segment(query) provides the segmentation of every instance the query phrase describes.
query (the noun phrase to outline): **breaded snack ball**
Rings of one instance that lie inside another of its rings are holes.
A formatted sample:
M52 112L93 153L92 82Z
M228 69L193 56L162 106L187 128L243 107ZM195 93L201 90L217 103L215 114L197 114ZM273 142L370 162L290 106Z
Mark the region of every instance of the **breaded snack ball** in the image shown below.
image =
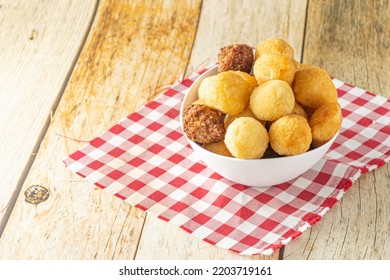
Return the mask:
M203 148L209 151L220 155L229 157L233 157L229 150L228 150L224 141L225 140L221 140L221 141L213 143L203 144Z
M273 150L280 155L290 156L305 153L310 147L312 140L312 136L310 127L306 119L299 115L293 114L289 114L279 119L272 124L269 131L270 144Z
M306 112L302 106L301 106L296 102L295 101L294 107L292 113L302 116L306 119L308 120L308 116Z
M226 72L222 72L216 75L205 78L201 83L198 92L199 99L202 99L206 105L219 110L227 114L237 115L247 107L250 95L250 90L247 82L233 71L228 71Z
M277 80L272 80L264 83L254 89L250 97L250 107L252 111L258 119L263 120L270 121L274 121L287 114L290 114L293 110L295 101L294 98L294 94L290 86L285 81Z
M259 85L267 81L272 80L281 80L286 81L291 86L294 79L295 71L296 71L295 66L293 62L289 57L284 54L274 54L266 53L257 58L253 67L253 72L256 79Z
M250 73L252 68L253 62L254 61L253 50L250 46L243 44L236 44L232 45L226 46L221 49L218 55L218 72L229 71L229 70L240 71Z
M267 131L263 125L255 119L248 117L242 117L233 121L227 129L225 137L225 143L228 149L234 157L242 159L254 159L261 158L268 147L269 139Z
M293 88L296 100L303 106L310 108L317 109L322 105L328 103L337 102L337 91L328 74L325 70L317 67L311 67L298 71L295 75Z
M258 86L258 84L254 76L251 75L245 72L239 71L234 71L234 73L238 75L244 79L248 84L249 88L249 91L252 92L254 88Z
M202 143L206 143L217 142L223 139L226 131L224 124L224 114L217 110L201 104L190 104L184 109L183 116L183 128L185 133L189 139L195 142Z
M342 114L340 105L336 102L328 103L323 105L314 112L309 121L309 124L311 128L313 139L312 145L316 148L322 145L331 139L339 130L341 126L342 122Z
M236 119L242 117L249 117L253 118L257 120L264 125L265 125L266 122L262 120L258 120L254 114L251 110L249 106L244 110L244 111L239 114L235 116L228 114L225 117L224 124L225 122L225 128L226 128Z
M279 38L271 38L271 39L260 41L259 43L256 47L255 57L256 59L262 55L266 53L279 54L283 54L287 55L290 59L294 59L294 51L292 47L284 40Z

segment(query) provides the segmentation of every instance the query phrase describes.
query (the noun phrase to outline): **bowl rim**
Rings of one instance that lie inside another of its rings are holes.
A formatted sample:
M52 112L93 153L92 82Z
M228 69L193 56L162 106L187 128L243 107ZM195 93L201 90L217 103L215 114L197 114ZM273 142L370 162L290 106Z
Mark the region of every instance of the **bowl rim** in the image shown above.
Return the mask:
M184 131L183 122L183 117L182 119L184 108L184 101L195 85L205 78L206 75L214 70L218 68L218 63L204 72L197 78L193 82L184 96L180 108L180 125L183 133L188 142L192 145L198 146L202 151L211 156L217 158L234 162L236 161L241 162L272 162L284 160L289 159L293 160L303 158L310 155L320 151L321 150L325 149L325 153L330 149L330 145L328 148L324 148L329 144L333 144L333 143L340 133L341 127L337 132L332 138L317 148L311 149L301 154L289 156L283 156L275 158L269 158L247 159L242 159L220 155L212 152L204 148L199 144L193 141L188 138Z

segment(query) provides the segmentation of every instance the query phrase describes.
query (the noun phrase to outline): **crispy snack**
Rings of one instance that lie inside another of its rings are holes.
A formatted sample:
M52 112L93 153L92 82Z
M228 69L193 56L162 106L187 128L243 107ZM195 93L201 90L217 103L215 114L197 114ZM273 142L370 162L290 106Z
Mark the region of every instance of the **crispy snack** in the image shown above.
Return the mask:
M228 71L226 72L222 72L214 76L207 77L202 81L198 90L198 95L204 102L208 106L219 110L227 114L236 115L242 112L248 105L251 92L249 85L240 75L238 75L233 71Z
M274 54L283 54L287 55L290 59L294 59L294 51L292 47L284 40L279 38L271 38L271 39L260 41L258 45L256 47L255 57L256 59L262 55L266 53L269 54L269 53Z
M314 109L317 109L324 104L328 103L337 102L337 91L328 74L325 70L317 67L309 67L311 68L306 68L299 71L295 74L293 89L295 94L296 101L300 103L303 106Z
M294 94L291 88L285 81L277 80L271 80L273 81L268 81L262 84L253 90L250 99L250 107L252 111L258 119L263 120L270 121L274 121L287 114L292 113L294 106Z
M217 142L223 139L226 131L224 124L224 114L217 110L201 104L190 104L184 109L183 116L183 127L185 133L189 139L195 142L202 143L206 143Z
M292 113L302 116L307 120L308 120L308 116L306 112L302 106L300 106L295 100L295 102L294 106L293 111Z
M270 144L274 151L280 155L284 155L289 156L301 154L306 152L310 147L312 140L312 136L309 124L305 118L299 115L294 114L290 114L282 117L273 123L270 128L269 132Z
M251 110L249 106L247 107L246 107L244 111L239 114L235 116L228 114L225 117L224 124L225 122L225 128L226 128L236 119L242 117L249 117L253 118L257 120L264 125L266 124L266 121L261 120L257 119L253 112Z
M314 112L309 121L309 124L311 128L313 139L312 145L316 148L322 145L331 139L339 130L341 126L342 122L342 114L340 105L336 102L324 104Z
M247 82L249 87L249 91L252 92L254 88L258 86L258 84L254 76L251 75L245 72L239 71L232 71L237 75L238 75L242 78Z
M242 71L248 73L252 72L251 71L254 59L253 54L253 50L250 46L243 44L236 44L223 47L218 55L218 72L228 71L231 70L238 71Z
M229 150L228 150L224 141L225 140L221 140L221 141L213 143L211 143L203 144L203 148L209 151L220 155L229 157L233 157Z
M268 147L269 139L267 131L263 125L255 119L248 117L242 117L233 121L228 128L225 137L225 143L228 149L234 157L242 159L254 159L261 158Z
M294 64L292 60L288 56L284 54L279 54L265 53L256 59L253 69L254 75L259 85L267 81L272 80L281 80L286 81L290 85L292 85L296 69Z

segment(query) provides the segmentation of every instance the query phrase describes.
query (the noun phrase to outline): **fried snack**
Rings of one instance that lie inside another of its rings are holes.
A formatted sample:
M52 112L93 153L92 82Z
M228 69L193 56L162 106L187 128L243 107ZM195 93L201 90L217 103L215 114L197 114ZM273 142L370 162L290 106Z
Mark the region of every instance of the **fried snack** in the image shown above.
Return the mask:
M225 128L226 128L236 119L242 117L249 117L253 118L257 120L264 125L265 125L266 122L262 120L258 120L254 114L251 110L249 106L244 110L244 111L239 114L235 116L228 114L225 117L224 124L225 122Z
M307 120L308 120L308 116L306 112L302 106L301 106L295 101L294 107L292 113L295 114L302 116Z
M206 143L217 142L223 139L226 131L224 124L224 114L217 110L201 104L190 104L184 109L183 116L183 127L185 133L189 139L195 142L202 143Z
M299 115L293 114L289 114L279 119L272 124L269 131L270 144L273 150L280 155L290 156L305 153L310 147L312 140L312 136L309 124L305 118Z
M228 71L231 70L238 71L242 71L250 74L252 67L254 61L253 50L250 46L243 44L235 44L233 45L226 46L221 49L218 55L218 72Z
M271 38L273 39L264 40L259 42L259 43L256 47L255 57L256 59L262 55L266 53L269 54L269 53L274 54L283 54L287 55L290 59L294 59L294 51L292 47L284 40L279 38Z
M242 159L254 159L261 158L268 147L269 139L267 131L263 125L255 119L248 117L242 117L233 121L227 129L225 137L225 143L228 149L234 157Z
M234 73L238 75L242 78L247 82L249 87L249 91L252 92L254 88L258 86L258 84L254 76L251 75L245 72L239 71L234 71Z
M328 103L323 105L314 112L309 121L313 138L312 144L314 148L321 146L332 138L339 130L341 126L342 120L341 106L336 102Z
M265 53L258 58L255 62L253 69L254 75L259 85L267 81L272 80L281 80L286 81L291 86L294 79L295 71L296 71L295 66L292 60L287 56L283 54L271 54Z
M198 99L191 104L198 104L205 105L205 103L202 99Z
M291 88L287 82L279 80L272 80L264 83L254 89L250 97L250 107L255 116L259 119L269 121L274 121L287 114L292 113L294 106L295 101L294 98L294 94Z
M214 76L207 77L202 81L198 90L198 97L203 100L207 106L217 109L227 114L237 115L243 111L248 105L250 94L249 84L239 75L238 75L233 71L229 71L225 72L222 72Z
M221 140L221 141L213 143L203 144L203 148L209 151L220 155L229 157L233 157L229 150L228 150L224 141L225 140Z
M337 91L327 72L321 68L315 67L311 67L298 71L295 75L293 88L295 95L296 101L300 103L303 106L314 109L317 109L324 104L328 103L337 102Z

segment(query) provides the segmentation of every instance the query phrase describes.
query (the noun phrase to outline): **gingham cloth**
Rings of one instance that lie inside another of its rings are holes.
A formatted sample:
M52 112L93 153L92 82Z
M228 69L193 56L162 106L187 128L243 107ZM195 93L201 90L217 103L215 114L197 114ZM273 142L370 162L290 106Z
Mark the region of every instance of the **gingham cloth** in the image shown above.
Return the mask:
M193 82L206 69L178 83L156 99L130 115L68 157L64 161L68 168L113 195L168 222L173 224L213 245L233 251L243 255L271 254L293 239L322 218L343 195L360 175L383 165L390 159L390 101L385 98L333 79L334 84L337 88L344 118L341 131L328 153L313 168L297 178L285 183L267 188L255 188L242 185L229 181L210 169L196 157L181 131L179 120L179 110L184 95Z

